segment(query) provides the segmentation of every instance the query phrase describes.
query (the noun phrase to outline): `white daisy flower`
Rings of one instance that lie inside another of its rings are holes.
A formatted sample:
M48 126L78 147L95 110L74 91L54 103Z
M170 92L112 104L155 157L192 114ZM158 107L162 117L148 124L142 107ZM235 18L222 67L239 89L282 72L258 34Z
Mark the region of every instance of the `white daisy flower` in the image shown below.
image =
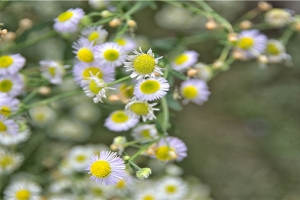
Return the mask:
M30 109L29 111L30 117L32 121L31 121L34 126L40 127L44 127L44 126L52 124L56 117L56 113L53 109L48 106L44 105L36 107Z
M15 170L20 166L22 162L24 157L22 155L18 154L14 154L9 152L5 150L0 148L0 175L5 174L9 174Z
M280 28L292 22L293 17L292 16L290 12L288 12L288 10L278 8L274 8L270 10L265 14L265 22L274 26L275 27Z
M56 180L50 183L49 190L49 192L53 194L53 193L56 194L63 193L72 188L73 184L71 180L67 178L61 178L63 179Z
M38 200L41 198L41 194L40 194L42 191L41 187L37 184L36 183L23 180L21 181L16 181L7 186L7 187L4 191L4 199L11 200Z
M0 92L0 115L7 117L12 113L18 110L20 102L18 99L11 97L6 94L1 94Z
M132 39L128 37L122 37L114 41L120 46L123 47L124 50L128 52L131 51L133 51L136 47L136 42Z
M188 186L181 178L177 177L166 177L158 181L157 190L160 195L160 199L169 200L180 200L185 199L186 196L188 192Z
M22 92L24 87L24 83L23 79L20 74L16 74L12 75L8 75L4 77L0 77L0 94L6 94L9 96L14 97L20 95Z
M19 127L17 123L13 120L12 119L8 119L2 115L0 115L0 135L16 135L18 133L19 129Z
M73 43L72 48L73 46L74 50L73 53L76 54L76 57L80 62L89 63L96 61L95 53L98 48L98 46L94 46L92 41L91 43L88 39L84 38L80 38L80 39Z
M141 125L133 129L131 135L135 140L141 140L141 143L152 141L158 138L159 136L156 128L155 125L151 124L147 124L145 125Z
M250 59L256 57L262 53L265 50L267 41L267 37L259 32L258 30L243 30L238 36L238 40L236 44L236 51L242 52L244 59Z
M159 109L153 107L158 104L156 103L150 104L146 101L142 101L134 99L132 99L125 107L125 111L130 115L133 117L142 117L142 118L144 122L149 119L150 120L156 119L155 114L154 116L154 111L158 111Z
M83 80L88 80L90 76L90 73L94 74L95 76L96 74L99 79L102 79L107 83L111 82L115 80L115 69L106 65L101 65L97 62L89 63L84 63L80 62L75 64L73 69L73 73L74 79L78 85L79 84L82 87L84 87L87 82L83 82Z
M72 112L74 116L83 122L90 123L94 123L98 121L100 117L100 111L99 107L90 101L89 102L85 102L81 103L74 107L72 107Z
M279 63L284 60L290 60L291 58L292 57L288 54L286 52L284 45L280 41L272 39L269 39L267 43L266 50L265 48L265 53L268 59L268 62L271 63Z
M88 97L94 97L93 99L94 103L102 102L103 104L102 98L106 98L106 91L109 89L115 90L115 88L109 87L107 87L105 82L97 77L99 75L93 75L90 71L90 75L89 80L85 80L81 81L84 83L81 83L88 86L83 87L83 89L85 93Z
M99 63L102 65L107 65L111 67L116 67L122 65L126 58L126 53L123 48L116 43L114 42L106 42L106 43L99 45L99 47L97 50L96 55L98 59L99 57Z
M67 158L67 162L71 163L70 164L70 168L75 171L78 172L82 172L88 166L90 159L90 158L93 154L92 155L92 151L88 151L91 150L83 146L76 146L72 148L68 154Z
M191 101L199 105L203 104L203 102L207 101L210 94L209 90L208 92L208 87L205 81L203 81L199 79L189 79L191 80L187 80L181 83L180 92L181 96L184 98L183 103L186 104L190 101Z
M196 63L197 63L199 54L195 51L186 51L176 57L173 61L171 65L172 65L173 69L177 70L179 71L184 70L190 67Z
M155 189L145 189L141 190L137 190L133 199L136 200L160 200L159 197L159 195Z
M165 79L161 77L157 77L159 78L154 78L144 79L135 85L134 90L134 95L138 98L136 99L147 101L151 101L159 99L166 95L169 90L170 85L169 84L166 79Z
M117 153L108 151L102 151L101 153L100 151L100 156L96 155L95 155L91 158L90 165L85 169L90 172L87 172L93 176L89 177L97 183L107 185L115 185L126 176L126 172L125 169L126 167L124 162L121 158L117 156Z
M90 43L91 41L94 45L104 43L106 40L108 33L105 29L102 29L102 26L94 26L92 27L88 27L82 30L81 33L81 34L89 40Z
M109 4L109 0L88 0L89 5L94 9L100 9L105 7Z
M117 132L126 131L135 126L139 121L140 120L136 117L133 117L127 114L125 111L121 110L117 110L110 114L108 118L105 121L105 122L104 126L108 128L109 130Z
M203 63L198 63L194 65L193 68L197 70L197 72L195 76L196 77L205 81L205 82L209 81L212 77L213 76L213 72L212 68L207 65Z
M63 77L65 73L65 68L68 66L62 66L59 62L51 60L40 61L39 63L41 66L41 71L43 76L53 84L61 84L63 80Z
M148 50L147 54L143 53L141 49L140 47L140 53L134 49L133 53L136 55L129 55L125 58L130 62L124 62L124 66L126 69L126 71L132 71L132 74L129 76L132 78L142 79L145 77L156 77L155 73L157 73L163 75L163 74L161 70L157 65L158 64L158 60L162 58L163 57L155 58L154 59L154 54L153 54L151 49Z
M54 19L55 23L54 24L54 28L57 32L64 33L72 33L77 31L79 22L83 17L85 13L84 12L81 8L77 8L73 9L69 9L66 11L62 13L56 18Z
M109 196L112 191L111 192L111 188L104 185L100 185L96 183L93 181L88 181L88 191L89 193L92 197L88 199L92 199L103 200L108 199ZM99 152L98 153L99 155Z
M20 69L24 67L26 60L24 57L19 54L14 54L10 55L4 55L0 56L0 75L1 75L5 76L10 74L11 75L17 73Z

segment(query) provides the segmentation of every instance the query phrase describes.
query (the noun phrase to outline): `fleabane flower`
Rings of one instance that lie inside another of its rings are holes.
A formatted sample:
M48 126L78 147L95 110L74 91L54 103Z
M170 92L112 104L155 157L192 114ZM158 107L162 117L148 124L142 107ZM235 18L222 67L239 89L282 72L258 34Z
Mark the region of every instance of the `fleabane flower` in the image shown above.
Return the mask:
M136 42L132 39L128 37L122 37L114 41L120 46L123 47L124 50L128 52L131 51L133 51L136 47Z
M94 46L93 44L94 43L87 40L89 39L84 38L80 38L79 40L72 45L73 49L74 49L73 53L76 54L76 58L81 62L88 63L94 62L96 60L95 55L95 51L97 50L98 46Z
M157 188L158 192L160 195L160 199L169 200L180 200L185 199L186 196L188 192L188 186L181 178L177 177L167 177L160 179L158 182Z
M190 67L196 63L197 63L199 54L195 51L186 51L176 57L173 61L172 64L173 69L177 70L179 71L184 70Z
M19 129L18 124L12 119L8 119L2 115L0 115L0 135L16 135Z
M37 200L41 198L40 194L42 191L41 187L37 184L36 183L23 180L21 181L16 181L7 186L7 187L4 191L4 199L11 200Z
M161 161L174 161L172 160L180 161L186 157L187 155L186 150L187 152L187 148L184 142L181 140L175 137L166 137L166 138L159 139L161 140L157 143L155 150L154 157Z
M147 54L143 53L140 47L140 52L139 52L135 50L132 52L136 55L129 55L125 58L130 62L124 62L124 66L126 69L126 71L132 71L132 73L129 77L133 78L137 77L137 80L144 79L142 78L149 77L156 77L155 73L157 73L163 75L163 74L161 70L158 66L158 60L162 58L163 57L155 58L154 55L151 49L148 50Z
M138 98L136 99L147 101L151 101L159 99L166 95L168 90L170 86L166 79L165 79L161 77L157 77L159 78L154 78L144 79L137 83L134 89L134 95Z
M18 168L22 162L24 157L22 155L18 154L11 153L1 148L0 149L0 175L5 174L9 174Z
M291 58L292 57L288 54L286 52L284 45L280 41L272 39L269 39L267 43L266 50L265 48L265 53L268 59L268 62L271 63L278 63L284 60L290 60Z
M18 99L11 97L6 94L1 94L0 92L0 115L7 117L13 112L17 111L19 107L20 101Z
M191 101L199 105L203 104L203 102L207 101L210 94L208 87L205 81L198 79L189 79L191 80L187 80L181 83L180 92L181 96L184 98L183 103L186 104L190 101Z
M91 42L95 45L98 44L104 43L106 40L108 33L105 29L102 29L102 26L94 26L92 27L88 27L82 30L81 33L84 37L85 37Z
M11 75L17 73L20 69L24 67L26 61L24 57L19 54L14 54L10 55L4 55L0 56L0 75L1 75L5 76L10 74Z
M85 93L88 97L94 97L93 99L94 103L102 102L103 104L102 98L106 98L106 91L109 89L115 90L115 88L109 87L107 87L106 83L101 79L99 79L97 75L98 74L94 75L90 72L90 76L88 80L83 80L82 82L84 83L81 83L88 86L83 87L83 89Z
M90 76L90 73L94 74L95 76L96 74L99 79L102 79L107 83L111 82L115 80L115 69L110 67L106 65L101 65L97 62L87 63L79 62L75 64L73 70L74 79L78 85L79 84L82 87L86 86L87 82L83 82L83 80L88 80Z
M8 75L3 77L0 76L0 94L6 94L9 96L14 97L20 95L22 92L24 87L24 83L23 79L20 74L16 74L12 75Z
M108 128L109 130L117 132L124 131L126 131L135 126L139 121L140 120L136 117L133 117L128 114L123 110L117 110L110 114L109 116L105 121L105 122L104 126Z
M75 171L80 172L82 171L88 166L90 158L93 154L91 153L94 153L84 146L74 146L70 151L67 156L67 162L70 163L70 168Z
M60 63L56 61L50 60L43 60L45 61L40 61L39 63L41 67L41 71L43 76L53 84L61 84L62 82L63 77L65 73L65 68L68 66L64 66Z
M90 164L86 169L91 176L90 178L96 182L97 183L107 185L115 185L126 176L125 165L124 161L118 156L117 157L117 153L108 151L102 151L101 153L100 151L100 156L96 155L94 155L91 159Z
M274 26L275 27L280 28L292 22L293 17L292 17L291 13L287 10L278 8L274 8L270 10L265 14L265 22L269 24Z
M259 32L258 30L243 30L238 36L238 40L236 44L236 50L242 53L244 59L250 59L256 57L261 54L265 50L267 41L267 37Z
M142 118L144 122L149 119L150 120L156 119L155 114L154 116L154 111L158 111L159 109L153 107L158 104L156 103L150 104L146 101L142 101L134 99L132 99L125 107L126 112L133 117L142 117Z
M96 55L98 59L99 57L99 63L102 65L107 65L111 67L116 67L122 65L126 58L126 53L123 48L116 43L114 42L106 42L106 43L99 45L99 47L97 50Z
M141 125L133 129L131 135L135 140L141 140L141 143L148 142L157 139L159 137L158 132L155 126L156 125L151 124L147 124L145 125Z
M44 105L36 107L30 109L29 112L31 120L32 119L31 123L35 126L40 127L44 127L44 126L52 124L56 117L56 113L51 107Z
M136 200L160 200L158 195L159 195L155 189L151 188L152 189L146 188L148 189L141 190L137 190L137 191L133 199Z
M57 32L64 33L72 33L77 31L79 22L83 17L85 13L84 12L81 8L77 8L73 9L69 9L66 11L62 13L56 18L54 20L54 28Z

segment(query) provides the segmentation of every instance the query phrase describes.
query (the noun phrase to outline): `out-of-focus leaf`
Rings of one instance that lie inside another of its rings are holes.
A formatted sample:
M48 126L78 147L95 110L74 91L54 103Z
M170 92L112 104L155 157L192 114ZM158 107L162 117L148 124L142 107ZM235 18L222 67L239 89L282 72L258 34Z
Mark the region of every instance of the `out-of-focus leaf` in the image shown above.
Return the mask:
M166 98L168 103L169 108L175 111L181 111L182 109L182 107L180 103L172 97L172 94L168 94L167 96L166 94Z
M172 69L170 69L169 72L176 77L182 80L185 80L186 78L186 76L180 72Z

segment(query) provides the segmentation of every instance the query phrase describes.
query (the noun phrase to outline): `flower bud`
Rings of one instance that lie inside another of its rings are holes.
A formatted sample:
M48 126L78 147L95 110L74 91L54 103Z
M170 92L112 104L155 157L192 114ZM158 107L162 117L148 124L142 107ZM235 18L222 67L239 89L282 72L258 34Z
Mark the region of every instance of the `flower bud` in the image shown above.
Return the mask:
M104 18L105 18L109 17L113 15L110 11L106 10L105 10L101 12L101 16Z
M144 179L149 177L151 173L152 173L150 168L143 168L139 170L136 172L136 177L143 180Z
M262 1L258 3L258 8L262 11L267 11L271 9L272 7L272 5L264 1Z
M110 95L109 98L110 101L114 102L115 101L119 101L120 99L119 95Z
M19 26L23 29L26 30L31 28L33 24L32 20L27 18L23 18L25 19L21 19L19 22Z
M109 26L113 28L118 27L120 24L121 26L121 20L117 18L115 18L109 22Z
M90 17L86 15L80 20L80 25L86 26L90 25L93 21L92 21L91 17Z
M259 62L263 64L267 64L268 63L268 59L267 56L263 55L259 55L258 58L257 58Z
M189 77L194 77L198 72L198 70L191 68L189 70L188 68L187 75Z
M218 27L218 23L217 23L213 20L209 20L205 25L206 29L209 30L214 30Z
M3 35L3 40L7 41L11 41L15 40L16 36L17 35L13 32L7 32L7 34Z
M248 20L245 20L243 21L239 24L239 27L242 29L248 29L252 27L252 22Z
M236 42L237 42L238 38L238 34L236 33L232 33L228 34L227 38L229 42L233 43Z
M234 59L239 60L243 60L244 59L244 55L243 52L235 50L236 51L233 51L232 55Z
M50 94L51 92L51 88L46 86L42 86L44 87L40 87L38 91L38 93L45 96Z
M2 37L3 36L7 34L7 32L8 34L7 29L2 29L1 32Z
M128 26L131 27L136 27L137 25L137 23L133 20L128 20L127 23Z
M223 68L221 67L225 64L223 63L225 62L219 60L215 61L212 65L212 67L215 69Z

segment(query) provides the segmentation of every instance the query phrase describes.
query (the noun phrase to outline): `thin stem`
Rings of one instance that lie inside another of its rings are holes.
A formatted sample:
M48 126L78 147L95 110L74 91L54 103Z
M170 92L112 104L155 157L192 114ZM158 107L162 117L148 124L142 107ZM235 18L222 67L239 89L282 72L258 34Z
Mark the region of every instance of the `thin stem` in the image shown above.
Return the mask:
M128 164L133 166L136 170L141 170L141 168L139 167L131 161L129 159Z
M231 45L229 44L225 46L219 58L219 60L224 61L227 57L230 51L231 47Z
M132 156L130 158L128 161L129 162L131 162L138 156L142 153L149 147L153 144L157 142L160 138L159 136L159 138L147 144L138 151Z
M130 76L126 76L124 77L119 79L115 81L108 83L107 82L107 86L110 86L118 83L121 82L125 81L131 78Z
M243 21L246 20L250 20L254 18L259 14L261 13L261 10L256 7L256 8L253 9L249 11L241 17L240 18L236 20L234 24L238 24Z
M168 127L169 117L169 111L167 102L166 97L163 97L161 100L163 115L162 128L164 132L166 132Z
M293 34L295 32L293 30L289 28L289 29L286 30L282 36L280 40L282 41L283 45L286 45Z
M25 103L32 99L37 93L38 95L38 92L40 88L38 88L45 85L49 82L47 81L44 82L44 83L39 86L39 87L34 90L28 95L23 99L22 103Z

